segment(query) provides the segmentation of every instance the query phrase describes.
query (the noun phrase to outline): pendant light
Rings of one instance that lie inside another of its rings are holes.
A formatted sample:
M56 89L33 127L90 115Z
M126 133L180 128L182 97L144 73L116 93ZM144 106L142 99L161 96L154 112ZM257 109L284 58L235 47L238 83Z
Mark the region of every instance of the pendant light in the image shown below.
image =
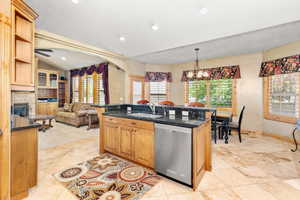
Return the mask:
M203 71L199 69L199 48L195 48L194 51L195 49L196 57L196 64L193 71L189 71L187 75L187 77L191 79L194 78L200 78L207 77L210 75L205 71Z

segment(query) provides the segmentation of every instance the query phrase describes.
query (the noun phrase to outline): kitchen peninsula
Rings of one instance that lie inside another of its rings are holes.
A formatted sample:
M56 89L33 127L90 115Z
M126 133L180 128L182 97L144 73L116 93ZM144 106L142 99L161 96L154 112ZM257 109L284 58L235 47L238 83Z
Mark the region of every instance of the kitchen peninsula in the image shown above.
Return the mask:
M108 152L134 162L153 169L160 174L191 187L195 190L199 184L206 170L211 172L211 115L216 113L214 109L183 107L177 107L155 106L154 109L147 105L120 104L120 105L94 106L98 114L100 126L99 147L100 153Z

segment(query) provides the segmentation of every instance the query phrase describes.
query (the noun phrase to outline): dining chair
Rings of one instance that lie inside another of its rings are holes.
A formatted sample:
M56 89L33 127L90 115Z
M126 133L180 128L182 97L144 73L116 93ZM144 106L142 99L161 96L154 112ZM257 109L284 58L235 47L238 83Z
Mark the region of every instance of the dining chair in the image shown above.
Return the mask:
M226 125L222 125L219 130L223 132L225 128L226 133L225 138L225 143L228 143L228 133L232 131L233 130L237 130L238 132L240 144L242 142L241 133L241 128L243 116L245 108L245 107L244 105L240 113L238 122L230 122Z
M158 103L160 104L158 105L172 106L176 105L171 101L163 101Z
M142 100L137 101L137 104L148 104L149 102L150 101L144 99Z
M191 107L205 107L205 104L198 102L191 102L191 104L190 102L188 106Z

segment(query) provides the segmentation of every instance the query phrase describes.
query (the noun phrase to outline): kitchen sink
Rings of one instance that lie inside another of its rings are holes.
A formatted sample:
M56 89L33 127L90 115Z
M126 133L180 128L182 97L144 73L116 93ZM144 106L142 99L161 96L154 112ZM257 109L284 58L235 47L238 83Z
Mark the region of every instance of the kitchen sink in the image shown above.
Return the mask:
M163 116L161 115L156 115L148 113L132 113L128 114L128 115L136 117L150 118L155 119L160 118Z

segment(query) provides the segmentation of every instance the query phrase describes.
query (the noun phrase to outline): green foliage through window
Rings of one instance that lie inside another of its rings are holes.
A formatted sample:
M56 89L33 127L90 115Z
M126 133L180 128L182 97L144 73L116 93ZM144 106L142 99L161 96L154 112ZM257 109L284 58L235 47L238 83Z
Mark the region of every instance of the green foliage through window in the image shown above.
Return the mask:
M232 107L232 86L233 82L232 79L220 79L222 80L200 81L192 81L188 82L189 96L189 102L200 102L206 104L206 106L215 107Z

